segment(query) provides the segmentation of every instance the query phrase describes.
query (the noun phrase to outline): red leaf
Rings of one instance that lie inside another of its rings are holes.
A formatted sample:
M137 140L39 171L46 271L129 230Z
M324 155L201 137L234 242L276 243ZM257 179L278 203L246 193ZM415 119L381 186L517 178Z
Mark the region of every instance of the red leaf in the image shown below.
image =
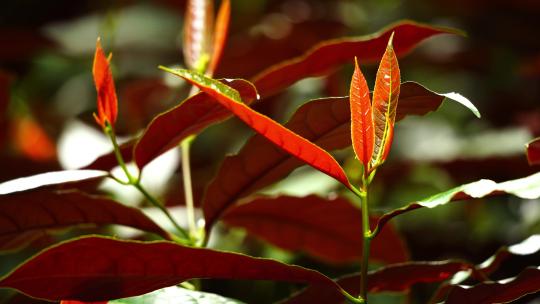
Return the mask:
M30 116L22 117L14 121L14 140L17 147L23 155L32 160L42 162L51 161L56 159L56 150L54 142L40 124Z
M106 304L109 302L107 301L86 302L76 301L71 301L67 300L69 301L61 301L60 304Z
M460 303L488 304L493 303L507 303L518 299L526 295L540 291L540 268L530 267L521 272L517 277L496 282L489 282L483 283L473 286L461 287L463 286L453 286L445 303L451 304Z
M369 163L372 157L374 141L373 121L369 88L355 58L355 68L350 87L350 94L351 124L351 136L353 149L357 157L363 165L365 174L369 173Z
M228 225L241 227L247 229L251 233L281 248L292 251L301 251L331 263L340 264L360 261L362 249L362 230L361 211L342 198L325 199L314 195L300 198L287 196L257 198L247 203L231 208L223 215L223 219ZM391 228L386 230L377 238L373 240L371 247L371 256L374 261L386 263L396 263L406 261L408 256L406 248L395 230Z
M435 35L447 33L452 34L462 34L458 30L427 25L410 21L400 21L376 33L367 36L329 40L318 44L302 56L291 59L270 67L253 78L254 83L263 98L274 94L304 78L324 75L338 66L350 62L356 55L361 63L378 61L385 50L389 37L393 31L396 35L396 47L395 51L398 56L403 56L411 50L419 43L425 39Z
M163 68L165 70L185 79L209 95L243 121L254 130L282 149L318 170L334 178L342 183L347 187L351 187L344 171L333 157L321 148L304 138L298 135L269 118L253 110L241 102L241 98L238 92L232 88L217 81L206 77L201 74L182 69L174 70Z
M114 151L109 152L109 153L102 155L97 158L90 164L82 168L84 169L99 170L109 171L119 165ZM133 150L136 143L136 139L133 139L119 146L120 152L123 158L126 163L131 162L133 158Z
M97 92L97 107L98 113L94 115L97 123L104 128L107 122L112 126L114 126L117 116L117 99L114 82L108 60L105 55L101 46L100 39L98 39L96 45L93 67L93 74L95 85Z
M97 225L114 224L127 226L154 233L168 239L170 238L169 234L157 225L138 209L128 207L106 198L97 196L92 196L76 191L68 191L60 192L44 190L34 190L36 191L19 192L0 196L0 241L10 241L19 235L31 232L39 232L50 229L59 229L82 224L93 224Z
M185 280L197 278L240 279L249 280L269 280L308 283L327 288L338 288L334 282L319 272L297 266L284 264L275 260L255 258L240 254L224 252L201 248L187 247L166 241L146 243L133 241L123 241L102 237L84 237L79 239L62 243L43 251L19 267L0 281L0 287L14 288L31 296L55 301L60 299L86 301L102 301L139 295L165 287L175 285Z
M371 160L371 167L375 168L384 162L391 146L393 135L393 131L398 103L400 87L400 72L396 56L392 45L393 33L388 42L387 48L380 63L376 78L375 86L373 94L373 118L375 139L374 142L374 148Z
M214 101L214 99L207 94L202 92L187 99L179 105L166 112L159 115L151 122L144 133L135 146L134 151L134 157L139 168L142 168L152 160L163 153L172 148L177 146L181 141L190 135L198 133L211 124L224 120L230 116L230 112L222 106ZM255 87L250 83L244 80L229 80L228 85L237 90L244 102L249 103L257 98L257 93Z
M207 72L208 75L213 75L217 67L220 62L226 42L227 38L228 31L230 23L230 19L231 9L230 0L223 0L218 13L214 30L213 51Z
M212 28L214 16L213 1L209 0L188 0L184 25L184 33L183 48L185 63L191 69L196 69L200 59L205 55L210 56L211 41L212 33Z
M260 135L251 137L237 155L230 156L225 159L215 177L208 187L202 204L206 222L207 229L209 229L227 208L234 204L237 200L250 194L283 178L295 169L303 165L301 161L277 148ZM285 126L292 131L309 140L326 150L342 149L351 145L351 130L349 100L345 97L339 98L328 98L311 101L300 107ZM438 108L441 104L444 98L426 89L417 83L408 82L403 84L396 120L400 120L408 114L423 115Z
M527 151L527 158L530 165L539 165L540 163L540 138L537 138L527 143L526 147Z

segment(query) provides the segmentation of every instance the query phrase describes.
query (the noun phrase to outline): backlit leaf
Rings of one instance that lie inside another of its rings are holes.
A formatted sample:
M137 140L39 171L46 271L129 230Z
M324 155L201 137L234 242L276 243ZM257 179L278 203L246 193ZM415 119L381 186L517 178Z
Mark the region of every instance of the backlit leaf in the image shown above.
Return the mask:
M241 304L244 302L220 296L216 294L192 290L176 287L167 287L147 294L135 297L121 299L109 301L109 304L166 304L183 304L187 303L194 304Z
M249 202L230 208L223 216L223 221L229 225L244 228L249 232L281 248L292 251L301 251L325 261L336 264L350 263L360 261L362 249L362 235L358 232L362 231L361 211L345 199L339 197L326 199L313 195L303 197L280 196L276 197L262 197L256 198ZM378 238L372 242L370 256L372 260L384 263L394 263L403 262L408 259L408 252L399 236L393 228L387 227ZM372 218L372 222L376 222L376 218Z
M527 153L527 158L530 165L536 165L540 164L540 138L537 138L527 143L526 147Z
M97 93L97 115L93 114L97 123L104 128L107 121L110 125L114 126L117 116L117 99L116 92L111 70L109 65L109 61L105 55L100 43L100 39L97 40L93 66L93 74L95 86Z
M219 9L214 30L213 49L211 58L207 72L208 75L213 75L221 59L226 42L230 21L231 9L230 0L222 0L221 5Z
M378 62L385 51L390 34L395 31L395 52L397 56L402 56L409 52L419 43L425 39L438 34L463 34L457 30L427 25L410 21L400 21L373 34L365 36L329 40L320 43L308 51L302 56L288 60L270 67L253 78L254 83L258 90L260 95L264 98L279 92L287 87L304 78L324 75L340 65L348 63L356 56L360 63L372 62Z
M70 185L87 182L85 181L99 180L107 176L107 172L99 170L64 170L62 171L56 171L38 174L26 177L19 178L0 183L0 195L15 192L47 187L70 188Z
M334 282L319 272L293 265L289 265L270 259L255 258L240 254L184 246L166 241L152 242L122 241L104 237L90 236L62 243L41 252L0 280L0 287L16 289L30 296L55 301L59 300L100 301L136 296L166 287L175 285L186 280L196 278L238 279L249 280L270 280L306 283L328 288L338 288Z
M203 56L207 56L207 60L210 55L212 44L212 31L214 16L213 1L209 0L188 0L184 24L184 30L183 49L185 64L191 69L197 69L201 59Z
M134 151L134 158L139 168L142 168L152 160L172 148L177 146L182 140L191 135L198 133L211 124L224 120L230 116L230 111L225 108L206 93L202 92L187 99L177 106L168 111L157 116L149 125L135 146ZM243 101L250 103L257 98L257 93L255 87L250 83L244 80L221 80L231 87L238 91Z
M350 87L350 96L349 94L351 113L351 131L352 145L357 158L358 158L363 165L364 171L365 173L369 172L369 164L372 157L374 141L373 121L370 94L366 81L355 58L355 68Z
M393 37L393 33L390 38L385 52L382 58L377 72L375 86L373 94L373 110L374 136L374 147L371 162L372 168L375 168L384 162L390 149L393 137L395 119L400 89L400 73L397 58L394 51L392 43Z

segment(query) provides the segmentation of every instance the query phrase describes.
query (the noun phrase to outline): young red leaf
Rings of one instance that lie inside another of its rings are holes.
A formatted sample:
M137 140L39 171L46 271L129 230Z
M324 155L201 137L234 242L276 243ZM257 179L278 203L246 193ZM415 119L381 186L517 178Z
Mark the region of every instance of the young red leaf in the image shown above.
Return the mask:
M183 52L186 65L191 69L197 69L201 62L199 62L205 55L208 60L209 59L212 43L211 39L212 35L212 29L214 18L213 0L188 0L185 18L184 27Z
M203 208L207 229L209 229L225 210L241 198L246 196L285 177L295 169L303 165L301 161L269 143L262 135L254 135L236 155L229 156L225 159L214 179L207 188L203 201ZM300 107L285 126L292 131L309 140L326 150L342 149L351 145L350 107L348 97L313 100ZM426 89L417 83L408 82L403 84L396 120L400 120L408 114L423 115L438 108L445 98ZM246 171L242 168L251 168Z
M337 197L330 200L313 195L304 197L281 196L277 197L260 197L229 209L223 216L223 221L230 226L242 227L250 233L283 249L303 252L327 262L338 264L358 262L361 258L363 237L357 232L362 230L361 211L345 199ZM407 261L408 257L407 248L393 227L384 231L371 244L371 257L373 261L385 263L397 263ZM374 223L376 218L371 218Z
M371 167L375 168L384 162L391 146L393 136L393 132L400 89L400 73L396 55L392 45L393 33L388 41L388 45L378 68L373 96L373 118L375 139L374 144L374 148L371 160Z
M197 134L211 124L224 120L230 116L230 112L222 106L214 101L214 99L207 94L202 92L187 99L177 106L168 111L157 116L149 125L137 143L134 149L134 156L136 164L141 168L160 155L170 149L176 146L185 138L193 134ZM257 98L257 93L255 87L250 83L244 80L235 79L227 81L229 86L238 91L241 97L246 103L250 103Z
M231 9L230 0L222 0L222 1L217 17L214 32L213 48L213 52L207 71L207 75L213 75L221 59L226 42L227 38L228 31L230 23L230 19Z
M377 226L377 230L381 228L389 221L393 218L404 213L421 208L434 208L448 203L454 201L475 198L480 198L493 195L510 194L525 199L536 199L540 197L540 172L526 177L499 183L489 180L484 179L474 182L456 187L447 191L440 193L419 201L411 203L403 207L387 213L380 217Z
M107 122L112 126L114 126L117 116L117 99L114 82L109 64L109 61L105 55L100 43L100 39L97 40L93 66L93 73L94 81L97 93L97 107L98 113L93 115L97 123L104 128Z
M89 195L76 191L52 191L46 190L39 190L0 195L0 216L5 220L0 220L0 240L7 241L14 239L20 234L51 229L60 229L75 225L88 224L101 225L114 224L127 226L154 233L170 240L170 235L138 209L125 206L109 199L102 197Z
M517 277L493 282L487 282L472 286L454 286L451 290L445 303L451 304L470 303L480 304L499 303L506 303L514 301L524 296L540 291L540 267L530 267L521 272Z
M540 163L540 138L537 138L527 143L526 147L527 153L527 158L530 165L539 165Z
M385 50L389 37L393 31L396 35L396 46L395 51L398 56L403 56L411 50L419 43L425 39L438 34L462 34L462 32L454 29L439 27L408 21L400 21L372 34L366 36L337 39L322 42L312 48L303 55L272 66L255 76L252 80L263 98L267 97L281 91L287 87L304 78L324 75L342 64L349 63L351 59L357 56L360 63L373 62L378 61Z
M339 288L331 279L316 271L292 265L288 265L274 260L250 257L245 255L200 248L188 247L165 241L147 243L135 241L122 241L104 237L91 236L65 242L45 250L41 252L0 280L0 287L16 289L30 296L55 301L61 300L102 301L139 295L168 286L176 285L183 281L195 278L236 279L251 280L270 280L307 283L327 288Z
M208 78L201 74L187 70L180 69L174 70L161 67L162 69L185 79L209 95L243 121L254 130L282 149L318 170L334 178L342 183L347 187L351 186L343 170L334 158L325 151L316 145L279 124L268 117L261 114L253 110L246 105L242 103L239 92L232 88L218 81Z
M369 88L355 58L355 67L350 86L350 93L349 97L350 101L351 121L351 136L353 149L357 157L363 165L365 175L369 172L369 165L372 157L374 145L374 136L372 112Z

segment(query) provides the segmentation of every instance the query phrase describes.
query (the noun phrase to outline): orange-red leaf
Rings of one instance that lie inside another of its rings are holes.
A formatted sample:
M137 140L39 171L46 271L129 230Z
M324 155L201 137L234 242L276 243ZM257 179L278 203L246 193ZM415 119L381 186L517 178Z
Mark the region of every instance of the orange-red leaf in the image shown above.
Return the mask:
M215 27L214 32L213 47L211 59L207 71L207 75L213 75L221 59L223 52L224 47L226 43L230 20L231 9L230 0L223 0L217 15Z
M210 56L212 29L214 18L213 0L188 0L184 25L184 32L183 47L184 59L187 66L192 69L196 69L202 55Z
M172 69L163 68L164 70L183 78L200 88L201 90L209 95L243 121L254 130L282 149L318 170L334 178L350 188L351 186L343 170L334 158L324 150L306 139L296 134L270 118L253 110L246 105L242 103L239 92L232 88L218 81L206 77L202 74L187 70L181 69L172 70Z
M97 107L98 113L94 115L97 123L103 127L105 127L107 121L112 126L114 126L117 116L117 99L114 82L108 60L101 46L100 39L97 40L93 66L93 73L94 81L97 92Z
M539 165L540 163L540 138L537 138L527 143L526 147L527 153L527 158L530 165Z
M245 255L200 248L187 247L167 241L151 242L123 241L105 237L90 236L62 243L43 251L0 280L0 287L14 288L30 296L55 301L61 300L102 301L139 295L168 286L172 286L189 279L200 278L259 280L271 280L312 284L329 289L340 288L331 279L316 271L297 266L285 264L271 259L255 258Z
M370 96L370 92L365 79L358 65L356 58L355 59L355 67L350 86L350 95L349 95L351 115L351 136L353 149L357 157L363 165L366 173L369 171L369 164L373 153L374 137L372 113Z
M377 73L373 97L373 115L374 131L375 137L373 154L371 160L371 167L374 168L383 163L390 149L393 136L393 131L395 120L400 88L400 73L397 59L392 44L393 34L388 41L387 47L379 66Z
M258 197L246 203L241 204L229 209L223 216L223 220L227 225L245 228L250 233L286 250L303 252L327 262L335 264L353 263L360 261L361 257L363 241L361 233L357 233L362 229L361 211L344 198L324 198L314 195L303 197L282 196L274 197ZM375 261L385 263L398 263L407 261L408 255L406 247L398 234L393 227L388 227L372 242L370 257ZM372 222L376 222L376 218L371 218Z

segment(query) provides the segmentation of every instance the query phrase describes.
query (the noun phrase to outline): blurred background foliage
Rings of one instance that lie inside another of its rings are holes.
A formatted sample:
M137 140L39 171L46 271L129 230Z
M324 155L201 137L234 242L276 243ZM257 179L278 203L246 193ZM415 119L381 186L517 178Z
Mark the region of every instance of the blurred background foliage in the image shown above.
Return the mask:
M477 105L483 116L480 121L459 105L448 102L437 112L424 117L410 117L398 124L391 158L379 173L373 188L373 211L385 211L463 183L483 178L501 181L525 176L539 169L527 166L523 145L531 138L540 136L540 41L537 37L540 26L540 1L438 0L431 1L365 0L233 0L231 29L223 60L215 76L250 78L268 66L301 54L320 41L337 37L370 34L395 21L407 19L458 28L467 32L468 38L446 35L429 39L400 62L402 81L416 81L438 92L459 91ZM111 149L93 121L92 114L95 109L95 93L92 82L91 67L96 37L101 36L105 50L113 52L113 71L120 102L120 113L116 131L126 139L138 134L156 114L180 102L189 88L182 82L168 77L156 68L158 64L182 66L182 30L185 1L175 0L136 1L42 1L1 1L0 10L0 181L47 171L81 167ZM540 230L540 202L501 197L417 211L395 221L409 247L411 260L430 260L460 258L480 263L503 245L517 242ZM237 151L252 133L236 119L231 120L202 132L193 145L192 158L195 198L199 203L204 188L226 154ZM311 98L346 95L353 66L348 65L326 77L303 80L284 92L255 107L283 123L297 107ZM324 265L306 256L287 253L246 236L244 232L219 226L212 242L213 247L269 257L314 267L334 276L356 270L358 265L339 267ZM252 303L271 303L289 293L292 286L267 282L214 282L204 282L205 289ZM173 152L154 169L145 170L145 181L171 206L184 204L177 150ZM301 195L312 193L326 194L339 188L333 181L309 168L303 168L264 192ZM82 233L100 232L93 227L39 239L33 245L34 249L0 257L0 273L4 274L23 258L56 240ZM379 303L425 303L434 287L423 285L414 288L411 296L383 295ZM141 198L123 188L110 184L101 188L126 204L141 204ZM337 154L353 177L359 166L349 149ZM501 270L501 276L516 275L524 266L516 262ZM376 69L375 65L362 67L372 88ZM538 264L537 257L527 265ZM534 295L520 301L533 301Z

